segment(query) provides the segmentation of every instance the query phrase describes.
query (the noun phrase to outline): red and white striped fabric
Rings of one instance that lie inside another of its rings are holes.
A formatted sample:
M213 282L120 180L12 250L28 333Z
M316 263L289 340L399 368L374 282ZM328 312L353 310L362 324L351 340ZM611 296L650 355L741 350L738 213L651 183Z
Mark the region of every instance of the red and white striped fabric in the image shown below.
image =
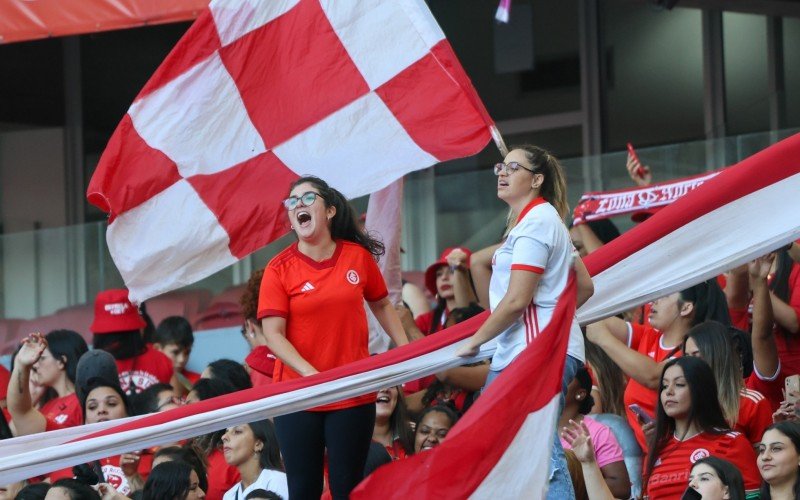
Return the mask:
M550 323L522 353L501 374L448 434L446 440L436 448L380 468L365 479L351 495L352 499L391 498L439 499L444 498L544 498L548 483L550 455L558 407L570 328L574 317L576 293L575 280L572 274L557 304Z
M579 322L584 323L620 312L649 299L682 289L788 243L800 237L800 145L800 134L781 142L729 169L650 219L588 257L586 263L595 281L595 294L578 312ZM462 363L454 354L460 342L473 333L486 318L484 314L412 344L310 377L248 390L158 414L141 417L124 422L111 422L0 441L0 484L6 484L95 459L173 442L246 422L305 409L363 394L425 376ZM544 433L527 447L528 461L534 452L548 453ZM526 460L515 463L504 462L508 474L531 474ZM490 357L493 346L483 346L480 357ZM497 419L484 419L487 431L495 426ZM439 480L446 482L451 478L443 475Z
M281 203L293 181L304 174L319 175L350 198L374 192L407 173L443 161L477 153L489 142L491 121L462 67L423 0L361 0L355 3L330 0L214 0L198 18L139 94L113 135L88 186L87 200L109 213L108 246L135 303L193 282L235 262L285 233L288 227Z

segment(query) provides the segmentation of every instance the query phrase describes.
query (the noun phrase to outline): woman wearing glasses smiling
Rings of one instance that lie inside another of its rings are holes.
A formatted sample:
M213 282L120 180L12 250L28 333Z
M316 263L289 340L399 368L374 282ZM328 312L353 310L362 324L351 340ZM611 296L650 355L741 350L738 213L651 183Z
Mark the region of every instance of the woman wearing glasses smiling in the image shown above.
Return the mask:
M594 293L591 278L574 250L564 220L568 212L564 174L556 158L544 149L534 146L521 146L509 152L502 163L495 165L498 197L507 203L516 219L506 239L494 253L489 291L491 315L479 329L459 350L458 355L468 357L476 355L481 345L497 337L497 348L492 360L486 386L496 378L549 323L559 297L566 286L570 271L574 267L577 272L577 306L583 303ZM562 448L557 435L554 440L551 462L551 478L547 498L575 498ZM572 323L563 378L561 404L562 409L567 386L585 360L583 338L577 322Z
M367 319L364 307L365 300L383 328L398 347L407 343L403 327L387 297L388 293L375 259L384 252L382 243L371 238L359 228L355 212L341 193L317 177L303 177L296 181L284 203L293 230L299 240L271 260L265 269L259 294L258 311L267 345L277 358L274 371L274 382L294 379L331 369L369 356ZM330 489L334 499L347 498L350 492L361 480L372 436L375 417L375 393L358 397L275 418L276 430L286 469L290 499L320 498L323 484L323 458L327 449Z

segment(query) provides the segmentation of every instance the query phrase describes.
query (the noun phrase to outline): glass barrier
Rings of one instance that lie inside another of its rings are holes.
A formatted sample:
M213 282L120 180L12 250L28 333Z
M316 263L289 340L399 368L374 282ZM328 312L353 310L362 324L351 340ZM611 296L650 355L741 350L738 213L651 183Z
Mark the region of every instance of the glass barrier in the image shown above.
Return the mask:
M104 289L125 286L106 247L106 223L93 223L84 225L0 235L0 318L28 319L49 315L62 309L90 303L97 292ZM496 196L496 179L489 166L475 164L467 171L463 162L449 174L446 164L407 176L405 183L404 233L402 263L405 270L420 271L437 258L442 248L460 245L476 249L498 242L505 225L507 208ZM751 134L711 141L701 141L637 149L640 160L651 168L655 182L692 175L735 163L800 130L795 129L767 133ZM623 151L590 157L562 160L567 176L569 200L572 207L585 191L618 189L633 186L625 167L627 153ZM207 290L213 295L246 282L252 271L263 267L269 259L293 240L287 235L236 264L186 288ZM353 201L361 212L367 209L367 197ZM631 226L631 221L620 218L618 226L623 230Z

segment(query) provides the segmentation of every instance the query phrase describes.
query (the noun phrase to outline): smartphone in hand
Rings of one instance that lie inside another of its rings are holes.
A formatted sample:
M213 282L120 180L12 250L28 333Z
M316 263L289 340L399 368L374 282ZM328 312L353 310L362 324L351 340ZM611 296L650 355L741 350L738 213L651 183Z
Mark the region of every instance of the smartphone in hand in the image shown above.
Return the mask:
M637 164L635 171L636 176L642 178L645 176L646 172L635 150L629 141L627 144L628 155L629 154Z
M654 418L650 415L643 409L637 404L632 404L627 407L645 424L654 423Z

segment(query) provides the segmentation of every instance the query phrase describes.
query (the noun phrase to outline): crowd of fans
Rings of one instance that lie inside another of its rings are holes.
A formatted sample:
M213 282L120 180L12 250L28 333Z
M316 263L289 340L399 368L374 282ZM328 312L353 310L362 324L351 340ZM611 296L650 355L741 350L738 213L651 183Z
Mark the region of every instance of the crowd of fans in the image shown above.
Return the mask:
M567 230L564 176L555 157L537 147L515 148L496 168L499 197L508 203L512 215L499 244L473 252L465 248L449 248L425 272L425 292L407 282L403 288L403 304L391 305L375 259L383 253L382 244L364 232L345 197L317 177L298 179L284 203L297 241L251 277L241 299L243 336L252 350L245 360L214 360L200 374L186 370L195 337L186 318L172 316L153 326L145 310L129 303L126 290L107 290L96 296L91 350L80 334L67 330L28 334L12 357L10 373L0 366L0 437L7 438L164 411L253 387L306 376L367 357L366 303L396 347L417 341L489 309L492 315L458 353L468 359L484 343L496 337L498 348L491 362L472 362L396 387L288 415L229 428L187 441L115 456L0 487L0 499L268 499L345 498L356 485L379 466L436 448L484 390L531 340L530 328L544 327L570 272L577 272L579 305L593 294L592 283L580 258L620 235L610 220L584 223ZM573 324L564 378L561 416L554 428L553 450L533 450L553 455L549 498L607 499L614 498L800 499L800 263L800 244L795 243L717 277L580 329ZM649 171L628 164L628 172L638 185L649 183Z

